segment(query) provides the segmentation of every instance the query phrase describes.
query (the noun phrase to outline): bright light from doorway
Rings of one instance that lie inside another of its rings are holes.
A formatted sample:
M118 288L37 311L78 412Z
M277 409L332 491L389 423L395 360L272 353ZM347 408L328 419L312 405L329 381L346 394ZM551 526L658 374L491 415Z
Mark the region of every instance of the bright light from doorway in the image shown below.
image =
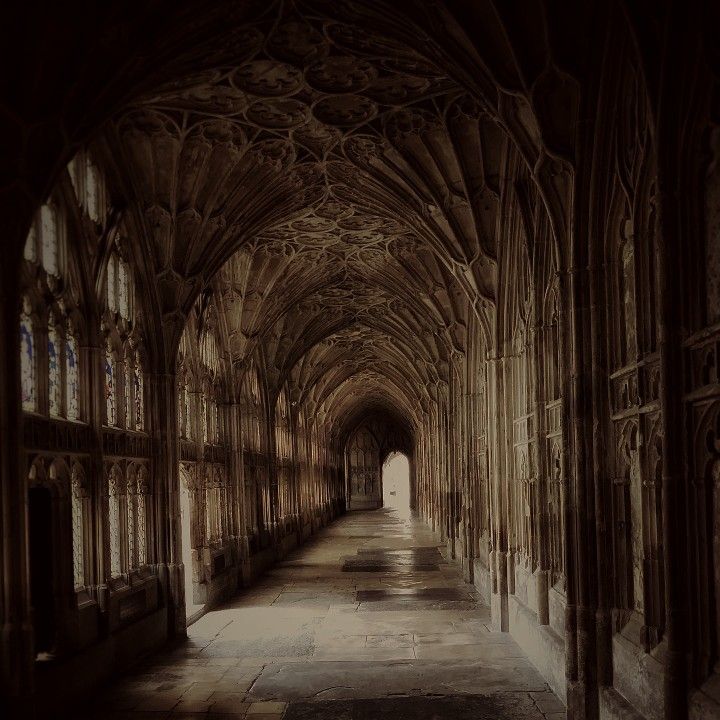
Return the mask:
M389 455L383 466L382 484L383 488L383 507L397 511L400 517L408 518L410 514L410 470L408 458L404 454L395 452Z

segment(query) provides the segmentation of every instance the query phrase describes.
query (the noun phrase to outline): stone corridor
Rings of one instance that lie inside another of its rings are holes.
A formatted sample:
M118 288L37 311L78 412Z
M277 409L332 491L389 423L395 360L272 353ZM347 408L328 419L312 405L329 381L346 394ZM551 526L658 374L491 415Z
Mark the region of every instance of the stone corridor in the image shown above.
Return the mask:
M478 601L474 589L462 581L458 568L422 520L401 518L396 511L379 510L351 513L340 518L266 574L256 585L220 608L209 612L188 629L188 641L173 651L156 656L98 696L92 717L134 720L173 718L244 718L255 720L363 720L411 718L415 720L515 718L562 720L565 709L508 634L491 631L489 610Z

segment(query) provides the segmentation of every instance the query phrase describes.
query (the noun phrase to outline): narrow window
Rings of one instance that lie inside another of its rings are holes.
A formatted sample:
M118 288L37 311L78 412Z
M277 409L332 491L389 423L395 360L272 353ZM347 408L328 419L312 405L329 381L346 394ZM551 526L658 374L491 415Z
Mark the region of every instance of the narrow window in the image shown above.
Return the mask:
M21 316L20 327L21 378L22 392L22 404L23 410L30 411L36 411L36 399L35 354L35 347L33 333L33 324L28 311L29 304L26 300L25 309Z
M72 520L73 554L74 585L76 590L80 589L86 585L85 572L85 548L84 543L85 539L84 516L84 490L81 482L79 478L75 477L72 483Z
M106 406L106 418L108 426L115 426L117 421L116 406L115 366L113 356L111 350L107 350L105 360L105 384Z
M135 410L135 428L138 432L144 430L144 389L143 370L138 357L136 360L134 371L134 389L133 387Z
M35 220L28 234L24 250L24 258L31 263L37 263L37 234Z
M129 299L129 280L127 266L125 262L119 259L118 264L118 309L121 316L126 320L130 320Z
M60 344L57 329L55 325L54 318L51 313L48 328L48 378L49 410L50 414L57 417L61 415L61 392L62 386L61 381L60 358Z
M118 311L117 298L117 290L116 271L117 257L113 254L109 260L107 268L107 289L108 307L111 312L114 313Z
M59 276L59 262L57 217L54 209L47 205L43 205L41 209L40 218L42 250L42 263L44 268L49 275L55 276Z
M111 477L110 486L109 509L110 560L111 577L115 577L121 574L122 570L121 561L121 544L122 540L121 531L121 524L120 489L116 480Z
M72 327L68 325L65 347L66 363L66 411L68 420L79 420L79 384L78 355L77 342L72 332Z

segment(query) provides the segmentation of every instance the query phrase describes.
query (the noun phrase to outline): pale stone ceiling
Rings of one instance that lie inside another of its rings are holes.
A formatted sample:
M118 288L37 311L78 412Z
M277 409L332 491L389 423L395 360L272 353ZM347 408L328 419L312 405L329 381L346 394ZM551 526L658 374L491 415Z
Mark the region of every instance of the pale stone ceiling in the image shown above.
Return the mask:
M378 3L295 2L243 5L243 22L228 25L227 37L188 64L194 71L143 95L111 126L126 154L115 161L135 196L130 201L140 211L127 224L127 232L145 237L153 260L159 304L169 318L164 331L174 338L194 298L210 286L228 332L231 360L241 366L254 352L262 352L276 392L289 378L302 397L321 405L341 388L351 398L358 388L415 416L438 382L447 381L449 355L465 348L469 313L476 313L487 326L497 290L496 241L503 147L507 137L503 124L442 69L448 63L437 43L408 17L396 16Z

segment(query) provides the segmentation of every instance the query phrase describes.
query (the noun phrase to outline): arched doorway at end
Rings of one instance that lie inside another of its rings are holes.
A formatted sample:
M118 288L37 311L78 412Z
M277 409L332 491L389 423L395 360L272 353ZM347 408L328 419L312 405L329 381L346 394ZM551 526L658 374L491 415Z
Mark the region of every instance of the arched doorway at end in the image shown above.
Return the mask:
M383 498L383 506L388 509L394 510L402 517L410 517L410 463L408 457L400 452L391 452L383 463L382 476Z

